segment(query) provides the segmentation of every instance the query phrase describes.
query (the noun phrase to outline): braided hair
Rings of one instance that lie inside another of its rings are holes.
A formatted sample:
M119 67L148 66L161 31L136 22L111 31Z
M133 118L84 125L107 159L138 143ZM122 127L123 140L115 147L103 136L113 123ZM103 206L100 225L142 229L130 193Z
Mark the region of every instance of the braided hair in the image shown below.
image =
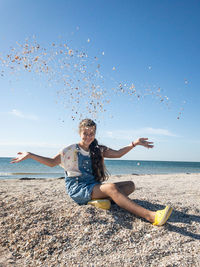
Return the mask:
M107 178L108 180L108 174L105 167L104 163L104 159L102 153L105 148L106 150L106 147L104 146L100 146L98 143L97 139L94 139L94 140L90 145L89 147L91 160L92 162L92 168L93 174L96 180L101 182L106 180ZM81 121L79 125L79 133L83 127L93 127L95 130L96 133L96 124L93 120L89 119L85 119Z

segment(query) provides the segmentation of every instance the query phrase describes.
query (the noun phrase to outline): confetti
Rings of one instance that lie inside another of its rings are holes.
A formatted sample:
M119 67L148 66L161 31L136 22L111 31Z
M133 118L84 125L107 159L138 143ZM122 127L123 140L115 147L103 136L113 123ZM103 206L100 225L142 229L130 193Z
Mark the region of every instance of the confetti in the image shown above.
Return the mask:
M181 108L180 106L180 111L178 113L177 119L179 120L183 114L184 109L183 105L184 106L186 103L185 99L182 103Z
M98 119L103 113L107 112L108 108L107 108L111 103L110 95L114 93L127 95L135 98L139 100L147 96L152 96L158 99L160 103L168 104L169 99L167 96L163 96L161 88L149 89L143 90L145 91L138 90L133 82L115 82L110 76L109 78L112 82L110 89L105 86L105 79L101 72L103 69L102 61L100 65L100 55L104 56L105 55L104 51L97 55L90 56L87 50L74 48L70 41L60 42L61 43L52 42L45 47L37 42L35 36L31 39L26 39L25 42L16 42L17 46L15 47L11 47L10 51L5 55L0 57L0 61L4 69L0 72L2 78L5 77L5 70L10 70L12 75L14 74L18 75L23 72L31 72L34 78L37 79L37 74L41 79L45 78L49 87L55 86L60 88L57 92L57 103L62 103L64 107L71 110L70 115L73 120L77 119L79 120L88 115L94 119ZM117 67L113 66L111 70L115 71ZM88 38L86 42L90 43L90 38ZM76 29L78 32L79 28L77 25ZM153 67L149 66L150 70ZM180 117L181 113L178 116Z

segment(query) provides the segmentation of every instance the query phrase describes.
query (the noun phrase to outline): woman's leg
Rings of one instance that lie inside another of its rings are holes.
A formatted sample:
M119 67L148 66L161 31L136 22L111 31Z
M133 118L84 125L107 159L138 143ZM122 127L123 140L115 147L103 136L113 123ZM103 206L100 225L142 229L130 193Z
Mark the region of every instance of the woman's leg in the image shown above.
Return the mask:
M123 194L127 196L134 192L135 190L135 184L131 181L121 181L123 182L118 182L114 183L116 186L117 184L117 186Z
M123 182L119 182L113 183L119 188L121 192L122 193L127 196L128 196L135 191L135 184L131 181L121 181ZM111 199L109 196L108 199Z
M155 212L146 209L138 205L128 198L126 194L122 191L125 187L121 186L123 188L121 189L119 184L107 183L108 184L95 185L92 192L92 199L105 198L110 197L116 204L134 214L147 220L151 222L155 222Z

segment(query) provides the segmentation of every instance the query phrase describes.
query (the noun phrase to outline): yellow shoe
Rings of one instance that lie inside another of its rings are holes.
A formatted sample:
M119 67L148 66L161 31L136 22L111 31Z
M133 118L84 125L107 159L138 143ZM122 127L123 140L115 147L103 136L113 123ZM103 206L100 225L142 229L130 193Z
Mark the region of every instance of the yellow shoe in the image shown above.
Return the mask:
M166 208L165 209L156 211L155 220L153 224L154 225L160 226L164 225L170 216L172 212L172 208L170 206L166 206Z
M106 199L94 199L90 201L86 204L89 204L95 206L95 207L107 210L110 209L111 204L110 200Z

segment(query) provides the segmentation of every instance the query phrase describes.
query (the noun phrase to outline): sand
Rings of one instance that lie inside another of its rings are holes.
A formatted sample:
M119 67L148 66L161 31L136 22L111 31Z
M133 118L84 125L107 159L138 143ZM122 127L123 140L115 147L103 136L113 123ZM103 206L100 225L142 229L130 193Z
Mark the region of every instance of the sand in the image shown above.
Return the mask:
M112 176L108 182L131 180L135 182L136 191L129 197L143 206L152 210L162 209L167 204L173 205L174 210L167 224L161 227L157 227L142 219L138 218L112 203L111 210L105 211L88 205L79 206L72 201L65 192L64 179L7 180L0 180L0 267L19 266L28 266L32 267L45 266L57 267L66 266L111 266L115 267L128 266L200 266L200 185L200 174L171 174L169 175L124 175Z

